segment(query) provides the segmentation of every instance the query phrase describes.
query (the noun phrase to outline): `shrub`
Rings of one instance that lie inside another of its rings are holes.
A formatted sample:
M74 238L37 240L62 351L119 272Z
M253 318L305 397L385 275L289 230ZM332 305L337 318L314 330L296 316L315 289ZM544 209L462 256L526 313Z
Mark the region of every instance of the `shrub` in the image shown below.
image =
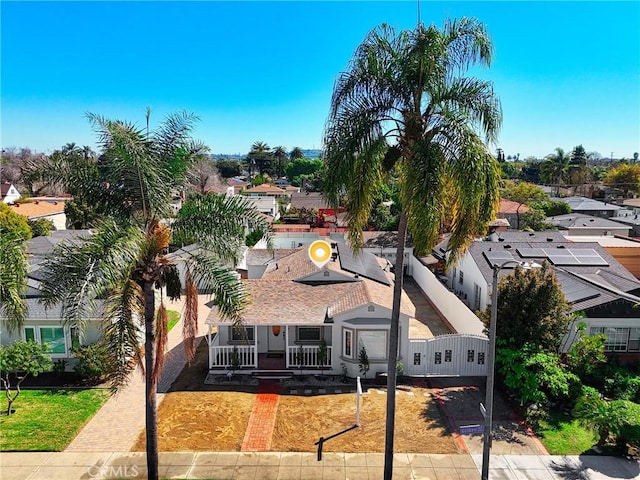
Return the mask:
M617 444L622 447L626 447L626 443L633 447L640 448L640 404L624 400L613 401L614 408L618 408L622 411L623 422L619 430L617 438Z
M32 237L44 236L48 236L54 228L53 224L50 220L43 218L35 220L28 220L28 223L31 229L32 233Z
M363 375L365 379L370 368L370 363L368 357L368 355L364 346L363 346L360 351L359 356L359 370Z
M73 349L73 354L77 361L74 370L81 378L91 383L99 383L110 371L110 362L108 353L104 346L100 344L91 344L77 347Z

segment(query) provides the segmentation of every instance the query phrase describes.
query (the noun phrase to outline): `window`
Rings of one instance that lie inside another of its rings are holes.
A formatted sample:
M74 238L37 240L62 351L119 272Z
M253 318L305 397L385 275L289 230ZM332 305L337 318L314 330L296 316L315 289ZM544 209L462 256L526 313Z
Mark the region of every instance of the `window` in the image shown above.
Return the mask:
M445 350L445 362L451 362L452 360L452 350Z
M590 335L604 334L607 338L604 347L606 351L620 351L622 352L627 351L630 332L630 328L616 327L590 327Z
M371 305L369 305L368 308L368 312L375 312L375 306Z
M413 364L416 365L420 365L421 363L421 354L419 353L414 353Z
M36 341L35 333L35 329L32 327L25 327L25 341Z
M24 327L24 336L25 340L38 342L48 347L47 353L56 356L65 356L67 353L67 345L64 327Z
M344 329L343 332L343 356L349 358L353 358L352 346L353 332L352 330Z
M479 285L474 283L474 307L475 311L480 309L481 301L482 290L480 286Z
M383 330L372 330L368 331L358 331L358 351L360 351L362 347L364 347L370 360L381 360L387 358L387 331Z
M463 271L460 271L459 274L459 284L462 285L463 285L464 279L464 275Z
M325 270L323 273L324 278L325 277L329 277L330 276L330 272Z
M297 327L297 331L298 341L319 341L321 338L321 327Z
M467 361L470 362L474 362L475 358L475 351L473 350L468 350L467 355Z
M480 366L481 365L485 363L485 353L483 352L478 352L477 362Z
M236 342L243 342L247 341L252 342L254 341L254 326L248 326L250 327L238 328L229 327L231 330L231 341Z
M435 364L441 364L442 362L442 353L440 352L435 352L434 361Z
M628 351L640 351L640 328L630 328L628 347Z

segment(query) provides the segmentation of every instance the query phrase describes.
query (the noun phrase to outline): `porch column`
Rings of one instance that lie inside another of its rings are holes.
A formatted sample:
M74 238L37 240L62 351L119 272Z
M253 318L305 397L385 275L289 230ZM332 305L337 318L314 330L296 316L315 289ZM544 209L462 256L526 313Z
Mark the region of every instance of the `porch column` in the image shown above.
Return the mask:
M285 324L285 338L284 336L285 342L285 355L286 365L285 363L286 368L290 368L289 355L289 348L288 350L289 344L289 326Z
M254 328L254 343L253 350L254 348L253 363L253 368L258 368L258 330L259 328L257 324Z

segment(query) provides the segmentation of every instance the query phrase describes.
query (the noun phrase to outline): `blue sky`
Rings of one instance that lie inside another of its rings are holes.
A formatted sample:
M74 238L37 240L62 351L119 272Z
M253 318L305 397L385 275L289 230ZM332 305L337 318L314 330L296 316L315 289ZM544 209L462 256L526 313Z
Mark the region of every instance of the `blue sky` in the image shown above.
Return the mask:
M201 117L193 135L208 144L214 153L246 153L254 141L263 141L272 146L319 148L335 78L345 69L354 50L369 30L384 21L398 29L414 28L417 20L417 1L302 1L94 2L74 1L58 2L2 1L0 5L1 25L0 144L4 147L26 147L48 153L68 142L95 147L95 136L85 116L85 111L143 124L147 105L152 109L152 123L183 108ZM474 16L486 24L495 46L493 66L473 73L493 82L503 105L504 121L498 144L509 155L542 157L559 147L569 150L579 144L606 157L629 157L640 150L640 1L613 2L420 1L421 21L441 25L446 17Z

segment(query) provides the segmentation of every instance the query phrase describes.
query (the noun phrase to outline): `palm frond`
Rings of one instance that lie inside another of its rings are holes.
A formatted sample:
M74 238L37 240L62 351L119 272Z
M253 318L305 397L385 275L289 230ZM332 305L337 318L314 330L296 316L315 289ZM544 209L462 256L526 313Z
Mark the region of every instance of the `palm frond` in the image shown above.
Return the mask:
M41 285L42 303L47 307L60 304L64 323L84 329L87 317L96 310L96 301L108 297L113 289L125 282L131 276L142 237L140 232L134 228L127 228L111 222L101 225L92 236L83 239L78 243L61 242L46 259L41 269L42 275Z
M24 296L27 286L28 264L25 253L22 239L15 238L5 232L0 232L0 315L4 317L3 322L10 333L18 331L24 323L27 313L27 304Z
M187 239L191 242L197 243L223 261L236 261L241 246L244 242L245 232L252 230L262 231L266 237L270 240L269 226L264 216L258 212L253 203L245 197L208 194L191 196L185 203L177 219L172 225L173 237Z
M115 286L105 301L103 336L102 340L108 353L111 368L107 379L114 390L126 384L130 373L137 364L144 370L140 349L140 341L143 335L141 321L144 310L144 301L142 289L135 281L129 280Z
M185 289L186 297L185 308L183 316L183 340L187 361L190 363L195 356L195 339L198 329L198 290L189 270L186 273Z
M241 313L249 301L248 294L245 287L236 271L229 267L220 264L217 258L204 251L186 259L186 267L189 271L195 285L199 291L209 293L222 318L230 321L234 324L239 324L241 320Z

